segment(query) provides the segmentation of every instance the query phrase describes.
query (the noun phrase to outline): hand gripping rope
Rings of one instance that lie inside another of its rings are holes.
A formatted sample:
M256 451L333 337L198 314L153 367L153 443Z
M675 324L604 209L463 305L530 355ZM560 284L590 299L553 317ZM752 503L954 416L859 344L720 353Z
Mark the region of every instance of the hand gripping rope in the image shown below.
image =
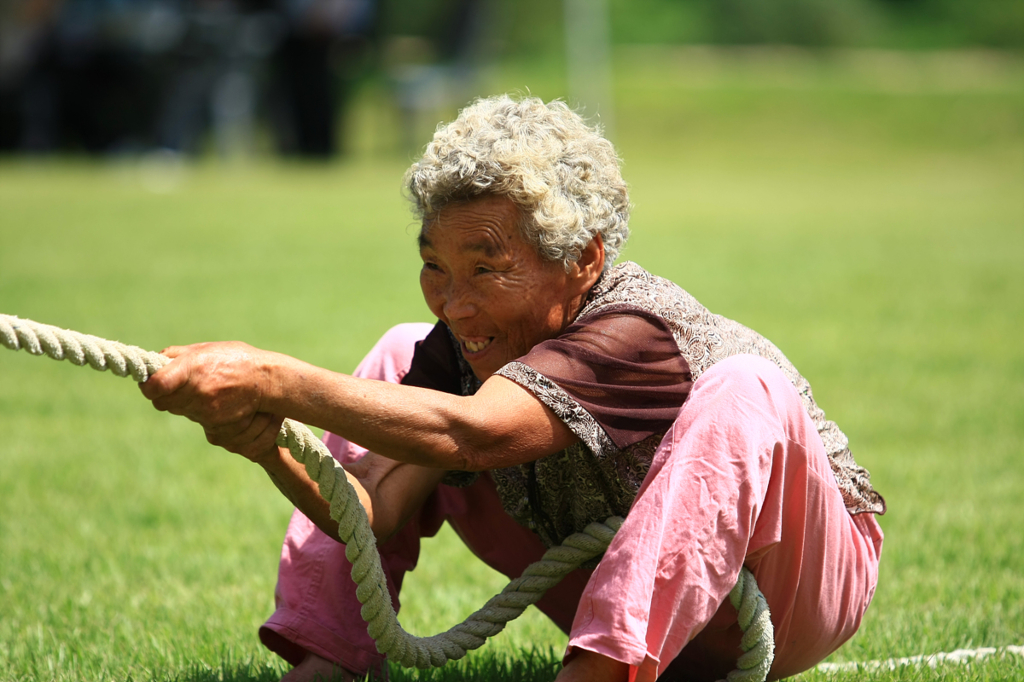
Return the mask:
M552 548L464 622L436 636L420 638L402 630L391 602L369 520L342 468L325 447L305 425L286 418L277 437L278 446L287 447L295 460L303 464L309 476L318 483L320 495L330 503L330 517L339 523L338 536L345 545L367 630L381 653L404 667L439 667L483 645L487 638L494 636L570 572L588 560L601 556L624 521L621 517L610 517L603 523L592 523L581 532L569 536L561 546ZM142 382L170 361L166 356L136 347L0 313L0 344L8 348L88 366ZM764 682L774 657L774 632L767 604L751 572L744 566L728 598L738 611L743 636L737 668L727 676L728 682Z

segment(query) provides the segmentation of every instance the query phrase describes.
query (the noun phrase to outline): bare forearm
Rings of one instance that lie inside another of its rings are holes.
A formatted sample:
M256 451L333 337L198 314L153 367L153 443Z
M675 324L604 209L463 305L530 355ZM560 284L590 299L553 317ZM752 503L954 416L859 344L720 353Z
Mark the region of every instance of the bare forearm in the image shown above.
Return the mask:
M419 509L444 476L443 470L405 464L368 452L363 458L345 466L345 473L368 517L372 531L379 542L385 541L403 527L413 513ZM282 493L319 528L330 537L340 541L337 522L330 517L330 504L320 496L318 485L307 475L303 466L293 459L286 449L278 448L258 461Z
M323 428L395 461L436 469L478 471L526 463L557 452L578 440L574 433L530 392L502 376L492 375L473 396L457 396L421 388L351 377L316 367L287 356L256 349L237 341L168 348L164 352L174 359L139 387L158 409L186 416L202 425L210 442L253 459L264 454L262 441L254 446L254 438L273 439L281 418L288 417Z
M275 397L278 411L305 423L310 423L342 436L370 450L399 461L450 469L462 469L466 463L459 461L460 440L454 430L453 419L445 417L457 411L455 396L377 381L365 380L331 372L288 358L275 384L279 387Z
M267 370L269 391L260 409L321 427L392 459L422 466L453 470L479 470L507 464L496 457L527 461L564 447L573 437L571 433L554 432L562 423L550 424L545 414L539 417L549 429L522 430L523 407L509 404L504 410L501 396L491 396L485 413L479 409L485 400L456 396L430 390L356 378L322 369L289 357L277 355ZM538 403L527 407L539 412L545 409Z
M338 541L338 523L331 518L329 503L320 495L318 484L309 477L302 465L294 459L286 449L278 448L277 453L268 453L267 457L258 462L285 496L323 532ZM373 505L367 492L356 478L346 472L349 481L353 486L373 526Z

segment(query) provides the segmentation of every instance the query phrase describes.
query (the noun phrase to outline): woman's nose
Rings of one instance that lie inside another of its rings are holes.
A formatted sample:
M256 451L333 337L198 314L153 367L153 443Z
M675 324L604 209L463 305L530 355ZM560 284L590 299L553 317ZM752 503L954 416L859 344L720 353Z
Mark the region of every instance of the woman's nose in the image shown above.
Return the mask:
M475 315L478 310L477 306L473 299L471 293L466 287L453 284L448 290L443 309L446 318L450 320L466 319Z

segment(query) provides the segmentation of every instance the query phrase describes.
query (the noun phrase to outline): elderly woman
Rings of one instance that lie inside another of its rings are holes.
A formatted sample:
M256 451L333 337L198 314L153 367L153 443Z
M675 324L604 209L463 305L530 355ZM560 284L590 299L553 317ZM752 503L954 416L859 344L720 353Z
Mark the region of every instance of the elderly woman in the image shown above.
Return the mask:
M740 651L737 614L726 598L744 564L753 571L771 608L777 647L770 678L790 676L819 662L854 634L875 590L882 534L874 518L885 506L851 456L845 436L814 402L809 385L773 344L738 323L711 313L678 286L631 263L613 264L627 237L628 199L613 146L562 103L501 96L476 102L435 135L422 158L407 172L406 183L420 219L421 288L436 325L404 324L386 333L351 377L238 343L201 344L164 351L175 359L142 387L155 406L202 423L210 440L261 465L297 507L283 545L275 612L260 632L263 643L297 666L285 679L310 680L339 666L349 680L380 669L381 661L361 622L347 563L327 506L300 465L273 443L283 417L325 428L327 445L345 467L372 522L395 603L404 573L415 566L421 537L433 535L446 519L480 559L512 578L551 546L596 520L619 514L627 519L600 563L574 572L537 605L570 636L560 681L715 679L731 670Z

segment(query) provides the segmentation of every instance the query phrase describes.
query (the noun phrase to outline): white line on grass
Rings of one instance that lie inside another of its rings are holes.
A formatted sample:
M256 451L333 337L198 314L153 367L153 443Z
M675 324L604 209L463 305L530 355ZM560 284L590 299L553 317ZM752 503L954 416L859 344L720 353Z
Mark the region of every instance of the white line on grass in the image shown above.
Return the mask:
M939 664L949 663L964 664L974 660L982 659L994 655L1011 655L1024 656L1024 646L1008 646L999 648L987 647L972 649L959 649L952 652L931 654L925 654L901 658L860 662L821 663L815 669L824 672L844 672L861 670L865 671L894 670L900 667L925 664L935 669Z

